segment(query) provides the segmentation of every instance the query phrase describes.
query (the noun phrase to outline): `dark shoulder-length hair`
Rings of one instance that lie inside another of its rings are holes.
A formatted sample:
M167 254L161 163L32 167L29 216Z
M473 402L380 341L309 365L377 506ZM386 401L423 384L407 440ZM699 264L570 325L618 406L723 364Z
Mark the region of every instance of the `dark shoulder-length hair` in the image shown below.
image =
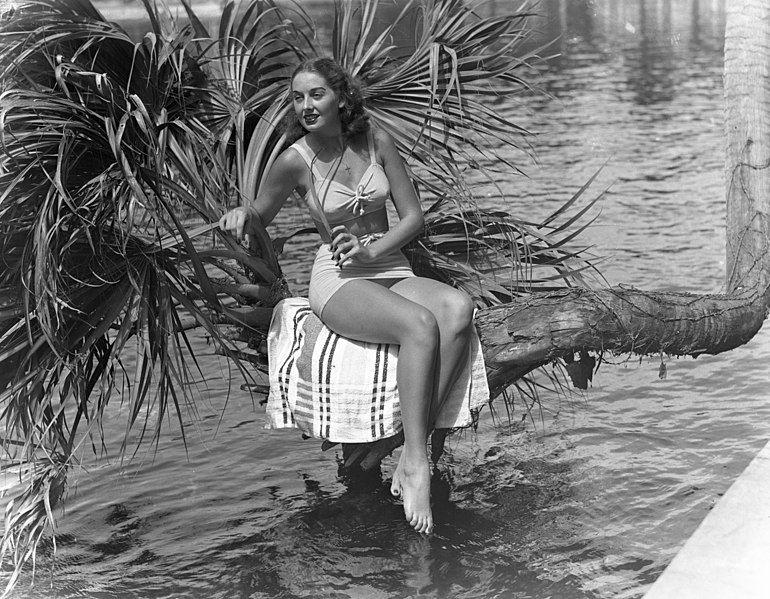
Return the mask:
M365 132L369 129L369 117L366 111L363 96L360 85L346 70L333 59L325 57L320 57L307 60L299 64L293 72L290 79L292 83L297 75L304 72L316 73L322 77L343 103L340 109L340 119L343 136L348 139ZM292 143L307 133L302 126L293 110L286 117L286 126L287 142Z

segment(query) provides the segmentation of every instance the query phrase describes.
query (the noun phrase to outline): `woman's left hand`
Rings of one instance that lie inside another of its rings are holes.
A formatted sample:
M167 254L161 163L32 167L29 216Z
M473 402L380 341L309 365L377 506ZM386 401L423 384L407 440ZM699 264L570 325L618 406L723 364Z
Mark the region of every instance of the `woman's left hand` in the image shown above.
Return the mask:
M330 244L330 248L333 253L333 257L340 269L345 262L355 257L357 261L367 262L372 259L371 252L368 247L363 245L358 238L349 231L345 225L340 225L333 228L331 232L332 240Z

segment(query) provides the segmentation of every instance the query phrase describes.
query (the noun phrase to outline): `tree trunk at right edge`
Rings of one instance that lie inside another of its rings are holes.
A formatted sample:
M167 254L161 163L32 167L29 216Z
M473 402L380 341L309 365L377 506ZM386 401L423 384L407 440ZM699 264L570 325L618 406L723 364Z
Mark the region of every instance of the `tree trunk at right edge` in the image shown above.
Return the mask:
M727 215L726 221L727 233L726 289L728 293L744 290L767 297L770 274L768 251L770 204L770 2L766 0L730 0L727 4L724 75L726 154L725 170Z

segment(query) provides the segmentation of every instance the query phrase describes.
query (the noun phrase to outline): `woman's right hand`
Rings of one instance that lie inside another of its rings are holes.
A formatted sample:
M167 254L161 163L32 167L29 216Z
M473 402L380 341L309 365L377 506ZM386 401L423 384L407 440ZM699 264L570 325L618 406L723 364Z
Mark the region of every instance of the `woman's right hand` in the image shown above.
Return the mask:
M223 230L232 233L239 240L243 239L245 234L254 233L252 224L255 218L260 218L253 208L247 207L237 207L224 214L219 221L219 227Z

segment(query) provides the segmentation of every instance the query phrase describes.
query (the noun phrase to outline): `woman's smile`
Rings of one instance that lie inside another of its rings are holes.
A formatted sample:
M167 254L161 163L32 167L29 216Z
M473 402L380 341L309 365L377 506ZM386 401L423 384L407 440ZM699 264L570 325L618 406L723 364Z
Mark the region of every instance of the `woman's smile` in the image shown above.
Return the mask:
M295 112L303 127L308 130L314 130L330 127L335 130L339 128L339 108L337 94L329 87L327 82L319 74L308 72L302 72L297 75L292 82L292 99Z

